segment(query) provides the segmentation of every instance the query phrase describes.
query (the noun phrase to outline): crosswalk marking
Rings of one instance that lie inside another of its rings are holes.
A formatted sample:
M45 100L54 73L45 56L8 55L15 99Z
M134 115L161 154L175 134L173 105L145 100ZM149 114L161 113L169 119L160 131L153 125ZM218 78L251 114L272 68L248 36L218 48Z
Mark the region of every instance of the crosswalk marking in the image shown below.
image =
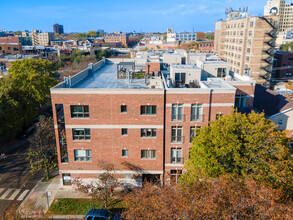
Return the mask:
M8 194L12 191L12 189L8 189L0 198L1 200L2 198L2 200L6 198Z
M18 201L22 201L30 190L26 189L27 190L23 189L14 189L8 188L10 189L0 188L0 196L1 194L0 200L9 200L11 201L17 199Z
M30 190L25 190L25 192L24 190L20 196L19 196L17 200L20 201L22 201L26 195L29 191Z
M14 200L21 190L22 189L19 189L15 190L15 192L10 196L11 197L7 199L10 200Z

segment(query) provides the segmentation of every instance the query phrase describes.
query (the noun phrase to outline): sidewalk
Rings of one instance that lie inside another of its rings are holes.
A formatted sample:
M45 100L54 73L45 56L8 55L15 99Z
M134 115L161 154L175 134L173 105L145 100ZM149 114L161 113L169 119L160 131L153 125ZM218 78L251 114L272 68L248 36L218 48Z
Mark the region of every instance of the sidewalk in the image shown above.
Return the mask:
M86 194L76 191L70 187L60 187L60 180L58 175L50 182L39 182L36 186L26 198L22 203L18 209L19 212L23 218L42 218L46 216L51 219L82 219L86 216L47 216L45 215L48 209L48 205L50 206L54 199L59 198L90 198ZM47 199L47 192L51 192L51 196Z

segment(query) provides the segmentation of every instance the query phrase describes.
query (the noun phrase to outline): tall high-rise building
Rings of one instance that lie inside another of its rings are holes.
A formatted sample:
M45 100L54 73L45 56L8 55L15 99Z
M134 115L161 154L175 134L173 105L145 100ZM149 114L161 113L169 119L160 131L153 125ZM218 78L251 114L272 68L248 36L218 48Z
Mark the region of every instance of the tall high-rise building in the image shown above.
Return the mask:
M293 28L293 5L292 3L288 3L284 0L269 0L267 3L267 4L264 9L264 14L265 16L272 15L276 15L278 19L279 26L278 30L281 32L284 32L289 29L290 30L292 30Z
M63 34L64 32L63 25L55 24L53 26L54 33L57 34Z
M276 16L264 16L266 17L251 16L247 14L247 10L227 10L227 20L216 22L215 27L215 52L224 60L230 63L230 70L238 74L252 76L259 83L263 83L267 85L271 78L272 74L272 68L275 44L275 40L277 31L277 25Z

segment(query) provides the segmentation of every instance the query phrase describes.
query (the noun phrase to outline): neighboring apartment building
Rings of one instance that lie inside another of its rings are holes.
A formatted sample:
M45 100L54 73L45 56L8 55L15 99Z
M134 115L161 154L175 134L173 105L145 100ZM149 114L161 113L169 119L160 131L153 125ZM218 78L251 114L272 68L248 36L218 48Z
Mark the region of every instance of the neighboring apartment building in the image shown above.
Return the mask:
M118 33L120 34L116 33L118 34L106 34L105 37L105 43L119 43L119 42L123 44L125 46L127 45L129 41L129 37L128 34L124 33Z
M167 42L175 42L180 41L185 42L196 41L197 39L197 34L192 32L185 32L177 33L173 31L175 30L171 29L167 29Z
M212 40L205 40L203 41L198 41L198 52L201 53L214 53L214 41Z
M139 58L137 64L134 59L115 59L104 59L85 70L59 84L51 89L51 95L53 110L61 184L69 185L74 178L95 179L103 172L103 164L114 164L115 170L114 172L121 181L132 186L141 186L143 180L158 178L162 181L171 182L177 182L180 175L185 172L183 166L189 157L189 150L195 129L205 126L222 115L230 113L234 106L245 109L252 106L254 93L255 82L248 77L237 76L239 75L216 77L211 72L208 78L202 77L202 71L198 66L172 65L170 70L154 64L153 71L161 70L162 75L138 79L132 79L130 72L140 72L142 68L148 68L148 60ZM125 72L119 70L126 70L127 77L121 78Z
M264 112L267 118L271 120L278 126L277 129L282 130L286 130L289 138L293 138L293 100L288 98L273 91L265 88L259 85L257 85L255 89L255 93L254 106L259 112ZM287 85L289 88L293 89L293 81L289 81Z
M280 32L284 32L288 30L293 30L293 5L290 1L290 3L285 0L268 0L267 4L264 9L264 16L276 15L278 18L277 20L279 24L278 31Z
M32 45L32 38L30 37L0 37L0 43L14 43L21 44L25 46L26 45Z
M32 39L32 45L39 45L48 46L50 45L50 41L55 40L55 34L52 32L41 32L38 30L32 30L32 32L26 32L28 31L22 32L22 37L31 37Z
M215 44L214 49L216 54L218 54L220 58L230 63L230 70L238 74L252 76L259 83L263 83L267 85L269 83L271 76L277 27L277 22L275 21L275 17L260 17L254 16L252 17L245 12L239 11L234 11L228 12L226 21L218 21L215 25L215 38L214 42Z
M282 81L284 80L293 79L293 53L289 52L276 51L274 55L274 59L273 74L273 79Z
M63 25L58 24L54 24L53 26L53 30L55 34L59 34L59 35L64 33Z
M22 45L17 43L0 43L0 55L5 55L10 54L14 55L17 54L21 54L22 52Z

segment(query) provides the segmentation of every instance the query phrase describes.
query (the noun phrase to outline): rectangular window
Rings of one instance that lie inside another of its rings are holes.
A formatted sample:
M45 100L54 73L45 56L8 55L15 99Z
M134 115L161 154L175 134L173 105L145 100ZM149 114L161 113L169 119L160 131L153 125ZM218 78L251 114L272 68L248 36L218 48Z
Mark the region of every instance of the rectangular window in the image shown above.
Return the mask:
M245 95L236 95L235 100L235 108L241 109L246 107L246 100L247 96Z
M157 129L141 129L141 137L147 137L151 138L152 137L156 137L157 135Z
M121 113L127 113L127 105L121 105Z
M179 163L179 164L183 163L182 150L181 148L172 148L171 151L171 163Z
M219 113L220 114L216 114L216 120L220 120L223 114Z
M183 121L183 104L172 104L172 121Z
M92 161L92 151L90 150L74 150L75 161Z
M227 73L227 68L218 68L217 75L217 77L226 77Z
M72 129L73 136L73 140L89 140L91 139L90 130L91 129L85 128L83 129Z
M182 175L182 170L171 170L171 182L177 184L180 176Z
M182 126L178 127L179 126L172 126L171 131L171 142L174 143L182 143L183 141L182 130Z
M145 106L141 106L141 115L156 115L157 110L156 107L158 106L152 105L143 105Z
M141 150L141 158L144 159L156 159L156 150Z
M195 130L196 132L196 127L195 126L191 126L190 129L190 144L196 136Z
M122 136L127 136L128 134L128 129L126 128L122 128Z
M72 105L71 107L70 105L71 111L71 118L89 118L89 106L87 105Z
M122 157L128 157L128 150L127 149L123 149L122 152Z
M203 117L202 113L203 109L202 104L192 104L191 107L191 121L202 121Z

